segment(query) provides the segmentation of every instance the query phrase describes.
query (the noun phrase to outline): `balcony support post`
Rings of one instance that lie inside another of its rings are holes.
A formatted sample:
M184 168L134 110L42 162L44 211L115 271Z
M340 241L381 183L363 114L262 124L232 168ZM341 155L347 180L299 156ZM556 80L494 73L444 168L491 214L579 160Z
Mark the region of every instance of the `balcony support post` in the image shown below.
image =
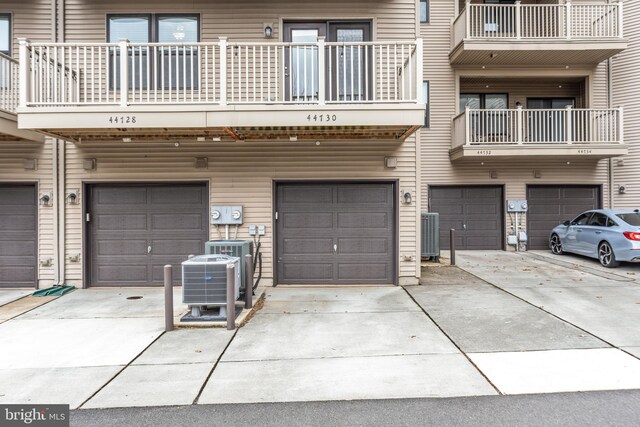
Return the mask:
M30 97L30 90L29 67L30 62L29 53L29 40L25 38L18 38L19 44L19 62L18 83L19 97L18 102L21 109L26 107Z
M470 110L469 105L465 106L465 136L464 145L470 145L471 141L471 134L470 123L471 125L470 116Z
M568 145L569 143L569 145L573 143L572 138L572 108L569 104L566 108L565 129L566 129L565 134L565 140Z
M571 32L572 20L572 7L571 0L567 0L565 4L565 28L566 36L567 40L572 38Z
M228 105L227 87L227 50L228 46L227 41L227 37L219 37L220 61L219 60L220 67L220 105Z
M617 108L618 112L618 142L619 144L623 144L625 143L624 138L624 120L623 107L621 106Z
M516 115L516 133L517 141L516 141L519 145L523 144L523 110L521 105L517 106Z
M516 37L517 39L521 39L522 30L521 27L521 2L516 0L515 5L515 27Z
M462 38L470 38L471 36L471 2L470 0L466 0L465 7L465 27L466 25L465 35L466 36Z
M326 74L325 60L326 52L325 37L321 36L322 37L318 37L318 44L317 42L318 50L318 104L321 106L325 105L325 98L326 94L325 90Z
M423 84L423 45L423 39L419 37L416 41L416 71L415 75L416 81L416 98L418 104L423 104L426 102L422 88ZM409 68L411 65L409 62Z
M618 0L617 7L617 11L618 37L623 39L623 0Z
M118 46L120 58L119 70L120 74L120 106L124 108L128 107L128 96L129 90L128 83L128 58L129 60L128 51L128 45L129 41L126 39L122 39L118 42Z

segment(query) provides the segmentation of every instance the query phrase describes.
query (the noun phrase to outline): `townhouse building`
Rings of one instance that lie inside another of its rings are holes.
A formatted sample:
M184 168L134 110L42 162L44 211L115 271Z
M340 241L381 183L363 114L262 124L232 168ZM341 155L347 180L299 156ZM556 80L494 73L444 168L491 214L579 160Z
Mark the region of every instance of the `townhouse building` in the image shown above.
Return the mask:
M201 253L207 239L250 239L247 224L262 225L263 280L270 284L416 284L420 274L420 211L440 212L443 248L448 246L444 233L450 228L459 229L459 249L506 249L515 219L505 212L506 199L528 199L530 212L518 219L530 240L518 248L542 248L551 226L584 208L638 203L634 165L640 161L633 140L639 128L627 120L639 111L632 94L633 50L637 48L638 10L631 2L582 1L564 2L534 1L372 0L365 2L192 1L184 4L164 1L29 0L4 2L0 9L0 229L0 287L23 286L45 287L58 282L80 286L144 286L162 283L162 265L178 264L190 254ZM242 207L243 226L227 230L215 224L214 210L227 206Z

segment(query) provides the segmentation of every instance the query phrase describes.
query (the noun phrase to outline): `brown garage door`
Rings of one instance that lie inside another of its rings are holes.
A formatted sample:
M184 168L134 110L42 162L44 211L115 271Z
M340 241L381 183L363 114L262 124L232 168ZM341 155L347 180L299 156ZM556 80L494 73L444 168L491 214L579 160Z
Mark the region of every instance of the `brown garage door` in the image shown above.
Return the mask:
M390 183L298 183L277 184L277 281L281 284L393 284L395 280L395 227L394 186Z
M90 221L88 228L90 243L90 286L134 286L161 285L163 281L163 265L174 264L174 280L179 281L181 276L180 264L190 254L201 254L204 250L204 244L208 237L208 199L206 185L177 184L173 185L92 185L89 190Z
M36 287L37 283L37 214L36 191L35 185L24 185L0 184L0 288L19 287Z
M601 204L600 186L557 185L537 186L528 186L527 193L529 208L527 219L529 244L527 248L538 250L547 249L549 234L554 227L566 220L571 220L580 213L587 210L600 208Z
M442 249L450 249L449 229L456 229L456 248L473 250L488 249L503 249L503 202L502 187L498 186L434 186L429 188L429 204L431 212L436 212L440 214L440 240Z

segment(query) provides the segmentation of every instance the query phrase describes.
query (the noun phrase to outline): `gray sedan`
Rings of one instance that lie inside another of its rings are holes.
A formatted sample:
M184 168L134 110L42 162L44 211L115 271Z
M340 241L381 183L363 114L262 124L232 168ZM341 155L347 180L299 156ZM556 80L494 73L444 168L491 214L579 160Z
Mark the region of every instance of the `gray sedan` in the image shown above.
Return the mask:
M640 262L640 210L622 209L612 210L595 210L584 212L571 221L567 221L555 227L550 234L549 247L554 254L561 254L568 252L599 259L600 263L606 267L617 267L622 261L633 262Z

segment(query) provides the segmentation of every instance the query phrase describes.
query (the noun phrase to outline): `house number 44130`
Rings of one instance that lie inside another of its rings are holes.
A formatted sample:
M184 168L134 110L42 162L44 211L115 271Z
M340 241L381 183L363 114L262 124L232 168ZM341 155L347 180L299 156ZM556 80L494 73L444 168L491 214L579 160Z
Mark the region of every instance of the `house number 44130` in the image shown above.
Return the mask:
M333 115L329 114L309 114L306 119L310 122L333 122L337 121L337 117L334 113Z

